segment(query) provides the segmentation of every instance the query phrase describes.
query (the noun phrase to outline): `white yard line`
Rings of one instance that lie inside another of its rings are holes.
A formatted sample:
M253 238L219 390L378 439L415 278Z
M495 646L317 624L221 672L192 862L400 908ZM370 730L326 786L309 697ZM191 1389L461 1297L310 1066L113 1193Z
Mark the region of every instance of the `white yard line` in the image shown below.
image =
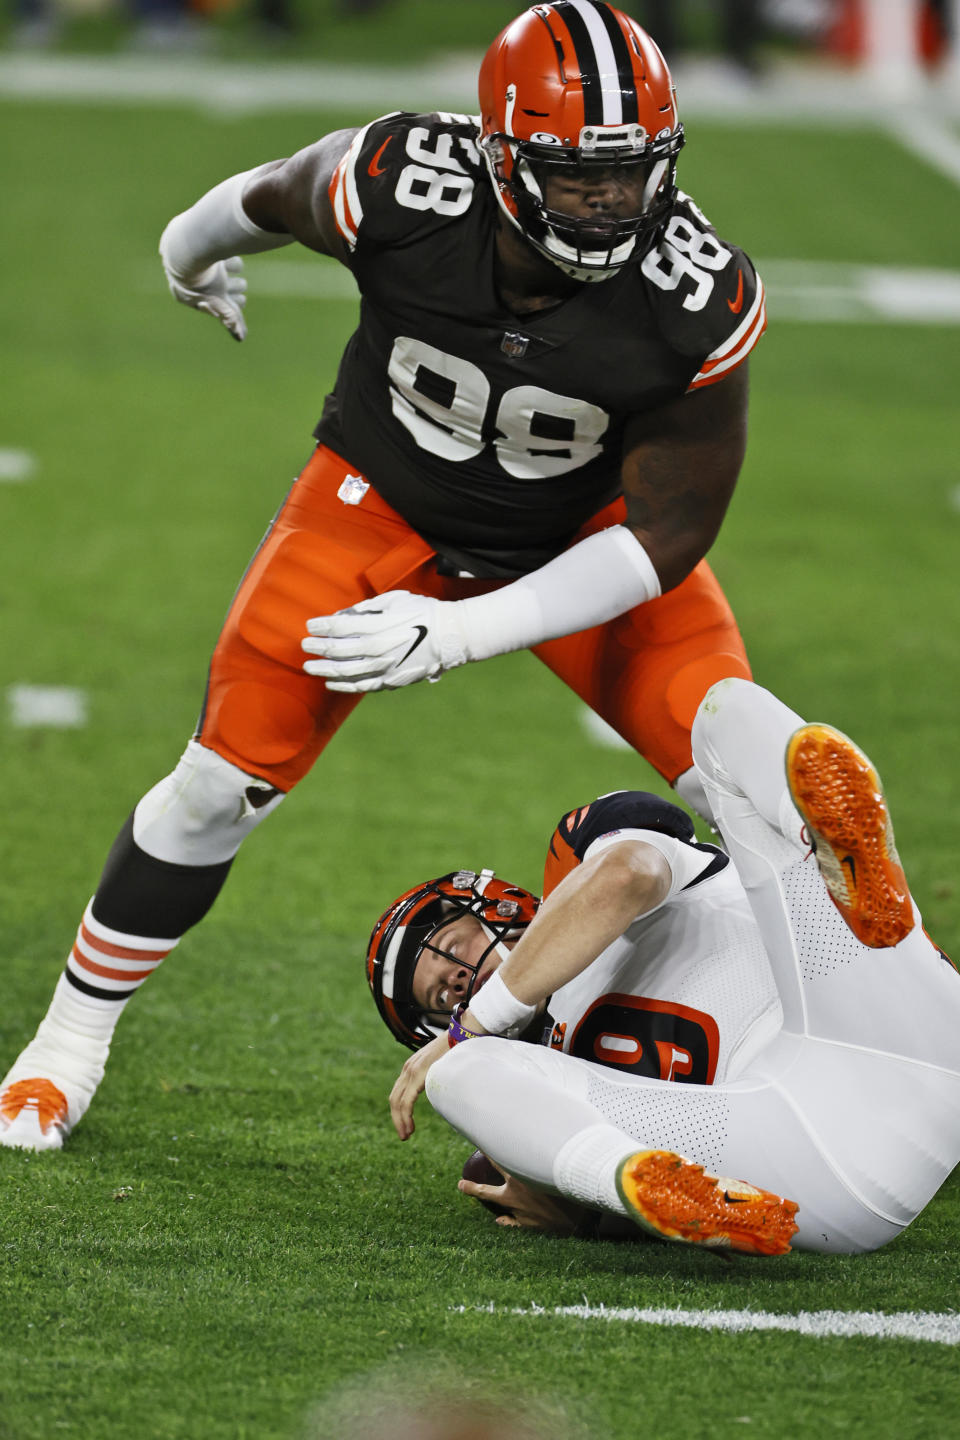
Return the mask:
M88 697L85 691L77 688L19 683L9 686L6 691L7 706L11 725L16 728L52 728L56 729L79 728L86 726L88 717Z
M587 706L583 704L580 709L580 717L581 728L592 741L604 748L630 751L632 747L611 725Z
M416 67L366 66L356 64L231 62L187 56L168 58L124 55L0 54L0 97L61 103L122 105L188 105L216 113L239 114L270 110L370 110L442 108L472 112L476 107L476 79L481 53L453 53ZM759 119L779 123L804 123L815 127L884 124L890 112L889 97L877 88L867 73L789 60L778 65L757 84L745 84L720 62L707 59L674 67L683 116L700 116L741 122ZM909 105L909 126L922 130L921 117L955 119L960 115L960 88L946 80L923 83Z
M763 259L756 262L766 284L770 316L774 322L823 323L904 323L949 326L960 324L960 271ZM357 299L356 285L350 273L335 262L311 256L300 260L258 256L246 259L251 297L328 301ZM141 283L155 290L159 284L154 266L140 274Z
M0 448L0 483L18 483L30 480L36 471L36 460L33 454L22 449L6 448Z
M454 1313L484 1313L539 1318L552 1317L724 1331L737 1334L756 1331L781 1331L819 1338L854 1337L909 1340L960 1346L960 1313L902 1312L898 1313L825 1311L785 1314L748 1310L693 1310L658 1308L618 1308L585 1304L570 1306L513 1308L491 1304L485 1306L453 1306Z
M882 127L891 138L909 153L923 160L956 185L960 187L960 138L950 126L934 116L922 114L910 117L910 121L905 124L901 116L896 122L888 118L882 123Z
M925 268L870 266L850 264L761 259L756 262L767 288L771 321L910 324L960 325L960 271Z
M454 109L476 106L476 62L453 56L450 61L412 68L293 63L288 65L210 61L187 56L176 59L118 56L0 55L0 97L31 101L114 106L185 105L216 113L243 114L294 109L306 111L420 109L425 105Z
M250 285L250 297L263 296L283 299L359 301L359 293L356 282L348 269L335 260L300 252L305 256L302 260L286 259L275 259L271 256L245 257L244 266ZM159 264L151 263L146 278L151 288L156 289Z

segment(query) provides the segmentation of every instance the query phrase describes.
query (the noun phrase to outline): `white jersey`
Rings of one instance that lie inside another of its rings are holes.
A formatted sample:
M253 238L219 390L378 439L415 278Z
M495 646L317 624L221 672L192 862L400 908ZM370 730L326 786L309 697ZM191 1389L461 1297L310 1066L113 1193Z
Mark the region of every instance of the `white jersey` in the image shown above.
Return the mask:
M617 792L563 818L553 838L546 882L548 891L578 863L623 840L634 839L654 845L672 858L681 885L657 909L639 918L582 973L553 993L548 1006L553 1025L546 1041L551 1047L629 1074L702 1085L735 1078L781 1026L781 1009L767 956L745 892L727 856L713 846L698 845L688 818L672 804L645 792Z
M431 1070L426 1090L433 1106L505 1171L595 1209L624 1213L615 1185L618 1164L636 1148L663 1148L687 1156L718 1177L737 1177L797 1203L795 1249L849 1254L873 1250L893 1239L920 1213L960 1161L960 975L924 932L916 909L913 929L892 949L869 949L854 937L828 893L785 784L784 753L803 719L758 686L730 678L712 688L692 727L695 764L731 855L695 844L691 824L677 828L678 809L640 794L612 796L565 816L551 842L545 891L606 842L633 834L674 853L675 870L696 872L650 916L642 919L549 1002L557 1023L548 1049L490 1037L456 1047ZM711 1084L669 1083L711 1077L696 1036L711 1033L704 1015L717 1025L716 1064ZM764 1044L761 1039L775 1017L757 936L762 936L784 1021ZM664 1015L677 1021L667 1043L655 1026ZM746 924L745 895L757 920ZM679 1025L698 1011L697 1028Z

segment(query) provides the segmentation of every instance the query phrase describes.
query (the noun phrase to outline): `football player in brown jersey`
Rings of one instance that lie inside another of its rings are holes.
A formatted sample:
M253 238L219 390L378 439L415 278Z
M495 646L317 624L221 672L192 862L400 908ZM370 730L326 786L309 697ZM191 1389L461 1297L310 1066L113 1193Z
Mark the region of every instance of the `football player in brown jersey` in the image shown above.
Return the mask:
M598 0L554 0L525 11L491 44L480 73L480 115L391 113L221 182L166 227L159 246L171 293L244 339L242 256L296 243L349 267L362 294L361 317L315 431L317 446L241 582L213 655L199 728L175 768L140 800L117 838L44 1022L0 1086L0 1143L56 1149L87 1107L101 1076L115 1022L131 995L214 902L240 844L303 776L366 690L403 686L463 663L527 646L640 752L694 807L707 808L690 756L690 722L711 682L750 673L735 620L705 561L742 466L747 422L747 358L765 327L764 289L747 255L719 237L674 179L683 137L672 80L657 46L632 19Z

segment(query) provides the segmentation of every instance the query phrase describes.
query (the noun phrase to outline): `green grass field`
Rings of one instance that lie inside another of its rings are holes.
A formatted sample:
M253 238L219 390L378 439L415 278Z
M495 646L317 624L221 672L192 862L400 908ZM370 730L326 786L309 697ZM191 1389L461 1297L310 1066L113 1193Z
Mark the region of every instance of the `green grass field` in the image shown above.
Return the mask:
M215 911L129 1007L97 1102L61 1156L0 1153L0 1435L3 1439L310 1440L347 1433L350 1415L443 1394L465 1412L486 1396L530 1405L547 1435L562 1437L958 1436L960 1373L955 1348L903 1340L713 1333L503 1311L573 1305L812 1311L946 1312L957 1308L960 1185L955 1177L902 1239L874 1256L730 1263L675 1247L562 1241L500 1230L454 1189L467 1146L425 1108L412 1143L395 1141L384 1102L403 1055L377 1021L361 972L366 934L384 902L427 873L486 863L536 889L548 832L563 809L621 785L658 785L641 760L587 740L576 703L531 657L513 656L364 704L311 778L247 846ZM355 313L353 302L251 296L246 346L168 298L154 251L165 220L217 180L364 114L202 119L187 111L0 105L3 387L0 444L37 457L31 482L0 485L0 684L74 685L90 693L90 725L80 730L16 729L0 714L3 800L0 1066L16 1054L39 1020L114 831L145 788L172 766L196 718L208 652L245 561L310 448L310 433ZM948 950L960 950L957 588L957 330L951 327L778 324L775 307L754 367L753 440L743 478L713 560L737 611L758 678L802 711L853 732L877 760L891 798L901 849L928 927ZM959 192L872 132L742 129L693 123L680 177L722 231L758 257L937 267L956 265Z

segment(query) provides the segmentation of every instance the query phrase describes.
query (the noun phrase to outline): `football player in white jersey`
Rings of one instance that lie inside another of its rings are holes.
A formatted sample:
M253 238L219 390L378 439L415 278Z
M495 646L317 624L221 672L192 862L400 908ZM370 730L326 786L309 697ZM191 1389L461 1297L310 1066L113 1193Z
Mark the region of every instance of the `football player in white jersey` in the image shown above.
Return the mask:
M895 1238L927 1204L960 1159L960 973L925 934L896 852L886 803L875 769L853 742L829 726L807 724L766 690L732 678L709 690L692 728L695 760L771 967L779 1014L773 1027L757 959L745 965L737 941L711 956L709 936L741 902L735 891L721 892L702 850L659 829L623 829L591 841L534 920L513 936L479 904L468 914L448 909L445 933L433 936L405 990L403 937L380 924L371 940L370 975L382 1014L400 1036L387 1005L411 1028L406 1003L420 1007L422 1048L406 1062L390 1097L393 1120L401 1140L413 1133L413 1106L424 1086L432 1105L507 1175L592 1209L628 1216L665 1238L768 1255L795 1248L847 1254L872 1250ZM726 997L727 1058L703 1085L680 1084L696 1066L696 1027L667 1039L617 1022L651 977L662 1013L693 998L704 1031L707 990ZM528 1204L522 1185L461 1185L468 1193L516 1207L525 1224L550 1224L551 1205ZM542 1048L502 1038L530 1026L543 1008L572 1011L565 1037L551 1029ZM658 966L661 942L676 968L677 990ZM588 1043L569 1045L569 1024ZM589 1024L595 1004L603 1023Z

